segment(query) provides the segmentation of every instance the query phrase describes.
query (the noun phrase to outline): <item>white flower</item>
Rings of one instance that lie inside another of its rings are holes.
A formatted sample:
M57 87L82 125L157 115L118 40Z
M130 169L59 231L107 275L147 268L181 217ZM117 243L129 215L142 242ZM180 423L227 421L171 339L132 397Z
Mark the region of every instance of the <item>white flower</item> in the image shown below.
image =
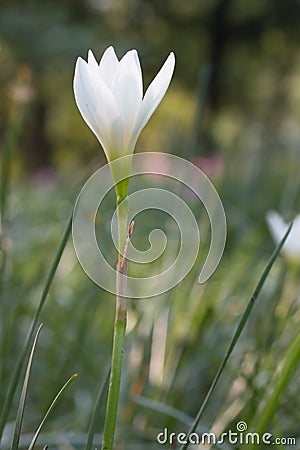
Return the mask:
M143 86L142 73L138 55L136 50L132 50L126 53L119 62L113 47L109 47L104 53L99 64L97 62L91 50L88 51L88 62L79 57L76 63L74 79L74 92L77 105L84 119L99 140L105 152L108 161L133 153L138 137L165 94L173 74L175 63L175 55L171 53L143 96Z
M294 219L292 228L284 244L282 249L288 259L295 260L300 258L300 214ZM284 221L280 214L274 211L269 211L266 216L266 220L269 227L270 232L275 243L278 244L282 239L287 230L289 225Z

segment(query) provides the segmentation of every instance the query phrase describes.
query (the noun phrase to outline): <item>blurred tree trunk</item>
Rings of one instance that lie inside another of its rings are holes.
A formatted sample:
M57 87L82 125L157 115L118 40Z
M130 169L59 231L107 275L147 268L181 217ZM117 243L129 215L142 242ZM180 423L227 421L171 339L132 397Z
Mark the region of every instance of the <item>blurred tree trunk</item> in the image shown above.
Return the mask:
M208 102L212 109L217 109L219 104L219 80L222 72L221 67L223 57L230 35L230 25L227 19L227 12L232 0L220 0L217 5L211 19L210 29L211 43L210 53L209 57L211 65L211 76L209 85Z
M220 79L222 75L222 63L227 44L231 34L230 23L228 22L227 13L231 4L231 0L219 0L209 22L210 46L208 58L209 58L210 74L207 85L207 91L202 109L202 113L198 121L198 141L204 149L204 153L208 154L215 153L216 149L211 137L210 127L212 118L219 107L220 93Z
M48 106L46 100L43 96L38 96L32 105L31 111L25 124L23 145L24 151L23 157L24 159L24 164L27 171L32 174L38 172L38 171L51 165L51 147L47 135L46 125L47 123L47 110Z

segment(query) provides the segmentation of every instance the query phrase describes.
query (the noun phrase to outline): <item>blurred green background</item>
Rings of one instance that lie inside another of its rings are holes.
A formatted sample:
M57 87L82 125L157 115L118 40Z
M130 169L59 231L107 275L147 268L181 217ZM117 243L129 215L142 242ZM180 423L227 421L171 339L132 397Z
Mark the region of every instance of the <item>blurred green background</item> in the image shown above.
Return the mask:
M204 286L197 285L197 266L179 287L158 298L130 303L128 331L118 430L119 449L157 448L154 437L167 425L171 431L186 431L189 418L194 417L222 358L239 317L274 246L265 223L265 213L271 209L279 210L288 221L299 213L300 123L300 0L189 0L93 0L29 1L1 0L0 12L0 145L2 157L1 229L1 334L0 409L18 355L35 311L42 286L67 220L82 184L106 160L97 140L81 118L74 101L72 85L75 62L78 56L86 57L88 48L92 49L98 59L109 45L113 45L119 58L132 47L139 51L146 88L172 50L176 56L176 70L168 92L139 139L136 151L160 151L176 154L196 163L213 181L223 201L228 221L228 239L224 256L216 273ZM75 371L79 376L49 419L41 443L50 445L82 447L96 395L109 363L114 311L113 297L93 285L78 264L71 240L64 254L42 315L43 327L36 353L24 422L24 444L37 425L45 409L63 382ZM207 408L201 426L223 432L244 419L251 427L272 390L274 372L299 327L299 286L297 264L292 267L282 258L278 258L245 332ZM280 436L299 436L299 390L297 384L298 371L281 397L268 429ZM18 402L16 395L2 446L6 449ZM135 234L146 232L149 221L146 217ZM184 420L178 411L171 416L166 404L185 413ZM206 232L203 249L208 249L209 236ZM151 405L145 399L160 402Z

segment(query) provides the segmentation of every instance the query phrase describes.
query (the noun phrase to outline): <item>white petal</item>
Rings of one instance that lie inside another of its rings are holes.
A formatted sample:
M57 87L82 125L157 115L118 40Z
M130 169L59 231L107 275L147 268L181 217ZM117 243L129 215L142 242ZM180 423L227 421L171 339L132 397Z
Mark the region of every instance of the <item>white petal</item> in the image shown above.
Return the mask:
M133 49L129 51L122 57L120 61L119 76L120 78L128 76L133 77L129 81L134 84L134 89L137 89L140 100L143 96L143 85L142 72L140 64L139 57L137 51Z
M300 215L298 215L294 218L293 223L292 231L293 230L295 230L296 232L296 229L299 234L300 232Z
M127 52L120 62L119 67L119 72L113 88L113 93L117 102L123 126L124 151L127 152L127 146L131 137L142 101L143 91L142 74L139 59L136 50L132 50Z
M286 231L288 226L282 218L279 213L278 213L274 211L269 211L266 216L266 219L272 236L275 243L278 244L283 237Z
M300 254L300 216L297 216L294 221L292 228L288 237L283 247L283 251L285 252L287 257L295 258L295 257L299 258ZM271 234L275 243L277 244L280 242L287 231L288 225L278 213L273 211L267 212L266 218Z
M297 215L294 220L292 228L286 242L287 244L287 250L292 254L299 257L300 255L300 215Z
M104 82L105 82L111 89L114 84L119 70L119 62L114 50L115 49L111 46L107 48L102 57L100 61L99 68L99 73Z
M97 72L99 71L99 67L97 62L92 51L90 49L88 52L88 64L90 67L91 68Z
M173 52L169 56L162 67L148 88L143 99L141 108L139 112L139 116L136 125L135 134L139 135L141 131L149 120L151 116L161 101L165 94L167 90L171 80L174 71L175 65L175 57Z
M123 147L121 122L117 105L111 92L101 78L82 58L78 58L75 69L74 82L74 92L77 105L84 119L96 136L103 147L109 161L119 156L120 149Z

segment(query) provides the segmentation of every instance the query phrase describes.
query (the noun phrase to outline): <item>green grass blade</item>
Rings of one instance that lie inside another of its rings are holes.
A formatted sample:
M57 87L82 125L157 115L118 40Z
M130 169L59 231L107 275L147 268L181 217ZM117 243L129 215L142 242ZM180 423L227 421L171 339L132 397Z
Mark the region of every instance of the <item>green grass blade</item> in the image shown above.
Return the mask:
M0 392L3 392L4 364L6 348L4 325L5 325L6 309L5 284L7 257L6 226L6 215L11 173L12 156L17 146L23 121L21 111L18 111L17 114L13 114L9 121L7 131L5 132L1 155L0 194L0 276Z
M150 409L160 414L163 414L173 418L182 423L188 426L192 424L194 418L179 410L169 405L164 404L160 402L155 401L145 397L139 396L133 396L133 401L138 404L143 406L149 410ZM233 448L224 442L220 446L218 443L214 444L216 449L229 450ZM210 432L209 430L199 424L197 428L197 434L202 433L201 434Z
M2 437L3 432L11 406L12 402L26 356L29 350L39 318L42 309L45 303L59 263L64 250L70 235L72 227L72 214L71 214L61 241L54 259L49 271L44 288L43 288L37 310L34 317L28 334L25 343L24 347L19 356L8 390L2 410L0 418L0 442Z
M277 407L278 407L278 402L281 395L285 390L296 369L297 369L300 358L300 332L299 330L296 336L287 349L282 359L279 367L279 371L276 371L273 378L270 383L271 386L274 386L273 391L259 415L259 420L254 421L251 427L257 433L261 436L265 433L270 422L273 417ZM251 450L259 447L249 446L248 444L247 449Z
M293 223L291 222L284 236L281 241L277 246L271 256L249 300L245 310L240 320L226 353L214 378L206 396L199 410L193 423L188 432L188 436L195 431L199 423L205 408L211 396L222 373L230 357L241 334L249 317L258 296L271 269L275 261L279 254L281 249L289 234L291 230ZM180 450L184 450L188 448L188 442L180 447Z
M163 403L141 396L133 396L133 401L138 404L146 408L173 418L185 425L190 426L193 421L193 417L192 417L178 409L172 406L163 404Z
M105 377L100 387L100 388L95 405L93 413L91 419L88 431L87 439L84 450L92 450L94 436L96 432L97 426L99 425L100 419L100 413L101 407L103 402L102 402L104 394L107 389L110 373L110 367Z
M73 374L63 386L58 393L50 405L44 416L28 448L28 450L32 450L33 449L41 430L44 424L52 410L64 392L77 377L77 374Z
M13 437L11 445L10 450L17 450L19 443L22 424L23 418L26 399L27 394L30 375L33 359L35 349L37 341L42 325L42 323L38 329L35 336L33 344L31 350L28 362L26 371L23 385L20 398L17 414L14 430Z

